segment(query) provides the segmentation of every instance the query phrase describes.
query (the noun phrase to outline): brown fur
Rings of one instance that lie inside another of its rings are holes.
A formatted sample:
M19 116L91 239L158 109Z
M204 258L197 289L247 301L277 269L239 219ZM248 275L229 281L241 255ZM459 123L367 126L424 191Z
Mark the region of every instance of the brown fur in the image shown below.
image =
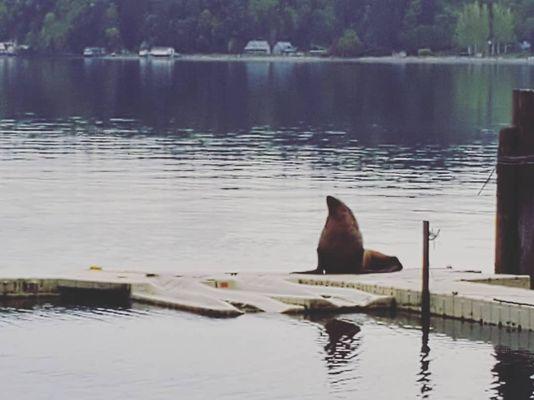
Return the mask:
M391 256L386 255L377 251L371 250L365 250L363 260L363 268L362 273L378 273L395 272L404 269L397 257Z
M363 239L357 222L352 212L344 203L328 195L327 199L328 211L329 211L326 223L321 234L317 250L318 256L318 269L331 274L342 274L358 272L362 268L363 254Z
M317 250L318 258L318 265L316 269L311 271L299 272L306 274L355 274L389 272L402 270L402 265L396 257L388 256L373 250L363 250L363 238L356 219L350 209L341 201L331 196L327 196L328 216L320 238Z

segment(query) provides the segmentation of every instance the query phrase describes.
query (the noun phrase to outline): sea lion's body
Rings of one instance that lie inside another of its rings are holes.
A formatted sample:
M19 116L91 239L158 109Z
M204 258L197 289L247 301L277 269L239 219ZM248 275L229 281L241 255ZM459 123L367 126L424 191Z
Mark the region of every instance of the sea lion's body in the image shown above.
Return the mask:
M329 213L325 225L321 234L317 250L318 258L318 264L317 269L301 273L324 274L358 274L388 272L394 272L402 269L402 265L396 257L388 256L373 250L364 250L363 239L358 223L351 210L342 201L327 195L327 203Z
M325 225L321 234L317 250L318 258L318 265L317 269L332 274L338 274L357 273L362 270L364 249L363 246L363 238L356 219L350 209L342 202L328 195L327 200L328 209L329 213Z

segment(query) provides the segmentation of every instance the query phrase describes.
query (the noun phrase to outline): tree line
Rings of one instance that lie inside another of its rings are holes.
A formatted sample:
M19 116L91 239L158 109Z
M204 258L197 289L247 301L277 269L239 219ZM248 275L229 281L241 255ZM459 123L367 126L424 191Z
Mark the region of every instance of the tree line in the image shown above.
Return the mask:
M497 53L506 50L510 43L521 41L534 42L534 0L0 0L0 40L16 40L20 43L29 45L34 51L43 53L66 52L78 53L86 46L102 46L114 51L125 49L136 52L140 47L171 46L182 53L239 53L249 39L263 39L273 43L279 40L288 40L303 51L315 46L323 47L338 55L351 56L366 54L380 55L402 50L412 53L423 48L439 51L464 49L472 53L483 52Z

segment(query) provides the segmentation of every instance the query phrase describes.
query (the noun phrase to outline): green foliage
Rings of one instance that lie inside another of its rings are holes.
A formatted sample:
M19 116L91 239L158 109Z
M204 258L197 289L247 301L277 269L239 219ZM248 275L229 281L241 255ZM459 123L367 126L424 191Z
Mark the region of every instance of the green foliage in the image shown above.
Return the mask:
M453 44L454 29L456 21L456 13L452 12L450 7L434 7L433 12L429 9L429 3L421 0L410 0L404 17L402 29L400 35L402 47L406 50L413 53L418 49L423 48L429 48L439 50L451 48Z
M342 36L337 42L335 46L333 51L335 55L346 57L352 57L360 55L363 51L363 47L362 43L357 34L354 30L349 29L344 32Z
M40 39L38 44L42 49L51 50L60 50L65 47L67 40L67 32L66 27L56 16L52 11L46 14L43 22L43 26L40 35Z
M106 42L108 49L115 50L116 50L120 49L121 43L120 33L118 28L116 27L110 27L112 28L107 28L105 31Z
M9 19L8 10L5 4L4 3L0 3L0 37L2 38L6 38L7 34L8 34L7 27Z
M147 46L158 45L175 47L179 52L239 52L248 41L254 39L268 40L272 45L279 40L290 41L301 50L309 49L312 44L331 49L340 55L373 54L388 54L393 50L406 50L415 54L420 47L443 51L458 46L478 51L486 49L489 37L488 4L493 4L493 39L500 46L518 39L534 41L534 0L243 0L0 0L0 40L13 39L29 44L36 50L44 52L80 52L84 46L101 46L116 50L125 47L131 50L138 50L143 42Z
M518 29L520 38L530 41L532 43L534 43L534 17L531 17L524 19Z
M422 49L418 49L418 56L423 57L433 56L432 55L432 50L429 48L420 48Z
M458 19L456 34L458 44L463 47L468 48L470 53L477 53L485 48L489 35L489 18L488 9L485 4L482 5L477 2L465 5Z
M514 17L510 9L504 7L496 4L493 11L493 38L497 45L503 44L507 44L511 42L515 39L514 28Z

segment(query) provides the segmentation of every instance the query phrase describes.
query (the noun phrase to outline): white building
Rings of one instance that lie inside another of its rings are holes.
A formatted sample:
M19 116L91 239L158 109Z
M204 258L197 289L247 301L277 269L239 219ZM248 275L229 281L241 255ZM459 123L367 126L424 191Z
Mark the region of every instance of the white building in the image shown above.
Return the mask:
M150 56L155 57L174 57L175 53L175 49L171 47L155 47L150 50Z
M15 42L10 41L8 42L0 42L0 55L16 55L17 51L17 47Z
M253 40L254 41L249 41L244 49L244 53L246 54L267 55L271 54L271 49L269 44L267 41Z
M295 54L297 50L290 42L284 41L278 41L273 48L273 54L276 55L290 55Z
M83 54L84 57L98 57L105 56L106 54L106 49L101 47L88 47L84 49Z

